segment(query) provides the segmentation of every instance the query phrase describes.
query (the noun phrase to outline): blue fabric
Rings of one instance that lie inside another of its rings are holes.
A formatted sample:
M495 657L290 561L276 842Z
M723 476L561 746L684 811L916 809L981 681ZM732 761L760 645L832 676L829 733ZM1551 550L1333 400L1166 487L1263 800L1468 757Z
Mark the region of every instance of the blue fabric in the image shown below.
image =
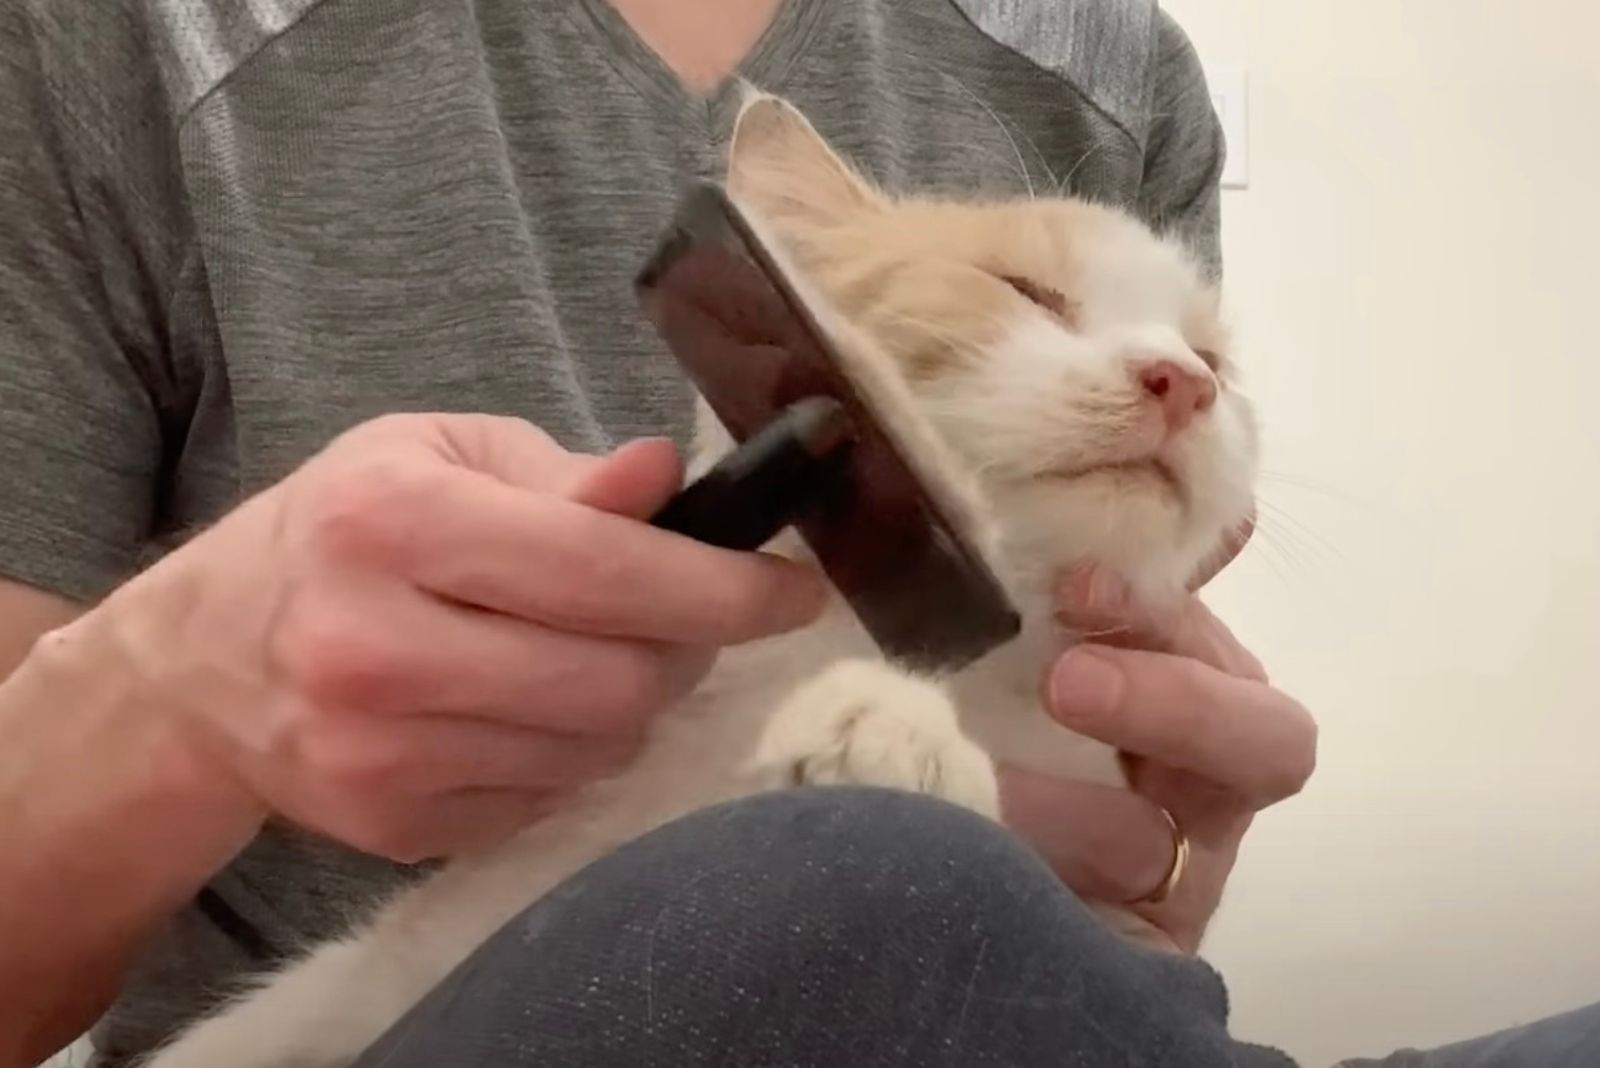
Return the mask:
M363 1057L357 1068L1038 1068L1295 1068L1283 1053L1237 1042L1227 1032L1228 997L1219 976L1202 961L1140 950L1107 931L1028 849L992 823L932 799L862 788L768 794L696 814L636 841L581 873L507 925ZM1340 1068L1595 1068L1600 1065L1600 1007L1430 1053L1408 1051L1383 1061L1350 1061Z
M1344 1062L1339 1068L1595 1068L1600 1065L1600 1003L1477 1039L1457 1043L1431 1051L1406 1050L1380 1060L1355 1060Z
M987 820L924 797L842 788L767 795L700 813L641 839L588 869L507 926L362 1059L363 1068L463 1068L477 1065L604 1068L779 1068L1166 1066L1177 1068L1293 1068L1283 1055L1237 1044L1225 1033L1226 995L1217 974L1199 962L1132 949L1103 927L1032 852Z

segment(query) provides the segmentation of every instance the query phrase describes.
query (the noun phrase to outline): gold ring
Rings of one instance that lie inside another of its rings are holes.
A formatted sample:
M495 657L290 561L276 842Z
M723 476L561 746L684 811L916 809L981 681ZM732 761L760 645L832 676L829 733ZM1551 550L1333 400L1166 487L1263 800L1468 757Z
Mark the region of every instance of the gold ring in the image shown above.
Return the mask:
M1161 806L1160 811L1170 829L1174 849L1172 863L1165 876L1152 892L1134 901L1134 905L1153 905L1162 903L1170 897L1182 879L1188 863L1190 851L1190 844L1187 836L1178 825L1170 811Z

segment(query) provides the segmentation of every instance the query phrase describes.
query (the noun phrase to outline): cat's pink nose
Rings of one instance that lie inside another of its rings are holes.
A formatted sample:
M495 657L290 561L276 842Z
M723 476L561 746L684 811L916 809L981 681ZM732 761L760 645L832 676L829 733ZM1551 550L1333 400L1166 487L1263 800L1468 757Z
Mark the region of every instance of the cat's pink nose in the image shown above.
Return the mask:
M1135 374L1146 395L1160 405L1169 432L1175 433L1184 429L1196 415L1209 410L1216 401L1216 384L1211 376L1203 372L1188 369L1173 361L1163 359L1140 364L1135 369Z

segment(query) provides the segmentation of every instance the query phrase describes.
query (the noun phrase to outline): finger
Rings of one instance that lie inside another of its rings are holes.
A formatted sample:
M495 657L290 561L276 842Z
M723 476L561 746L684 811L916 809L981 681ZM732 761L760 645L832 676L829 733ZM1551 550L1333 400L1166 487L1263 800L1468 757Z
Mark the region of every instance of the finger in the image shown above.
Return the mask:
M1261 682L1269 681L1262 662L1243 645L1226 625L1199 599L1191 596L1185 599L1176 610L1161 618L1151 618L1133 625L1129 632L1131 645L1196 660L1234 676Z
M1237 677L1263 683L1269 680L1263 663L1242 644L1222 620L1217 617L1197 598L1191 597L1183 605L1167 635L1167 650L1175 655L1195 659Z
M675 446L666 439L641 439L626 444L591 469L586 470L570 489L561 495L576 502L605 512L646 521L663 507L682 484L683 467Z
M465 789L491 789L551 793L570 791L625 768L642 745L642 733L568 737L525 726L464 715L435 714L391 718L376 724L371 717L331 718L320 725L315 742L319 771L355 790L425 797Z
M787 631L811 621L821 609L825 591L814 570L771 556L718 549L565 499L531 495L485 478L441 478L416 505L418 520L404 533L402 568L424 588L461 602L582 633L693 644L730 645Z
M445 794L409 805L395 805L392 798L380 795L347 800L330 818L316 812L303 821L360 850L406 864L441 859L491 848L558 809L561 795L548 792L492 789L469 789Z
M405 741L418 760L416 785L425 791L466 787L477 789L511 789L521 791L569 792L624 770L640 752L644 741L644 732L610 734L602 736L560 736L490 720L469 720L455 715L409 718L405 733L412 736Z
M567 450L546 432L523 419L483 414L452 414L433 417L434 446L454 465L489 476L509 486L537 492L563 493L603 463L603 458Z
M1257 810L1234 791L1192 772L1145 759L1124 757L1124 766L1130 786L1134 791L1170 812L1183 830L1194 842L1214 852L1234 850L1253 820Z
M426 858L446 858L485 850L502 842L558 810L562 802L561 794L487 789L460 791L426 806L416 829L419 840L416 851ZM433 849L423 849L428 840L439 844Z
M1047 700L1051 715L1068 728L1132 754L1192 772L1237 792L1259 808L1299 792L1315 764L1316 728L1306 711L1290 697L1262 683L1233 676L1187 657L1085 644L1069 651L1056 664L1049 678Z
M1195 659L1234 675L1266 682L1264 666L1198 598L1190 596L1165 611L1154 611L1137 600L1129 586L1114 574L1095 568L1080 568L1067 573L1057 589L1057 618L1066 627L1101 644L1125 648L1142 648Z
M584 636L501 615L440 601L412 588L398 587L360 597L340 596L305 610L316 618L289 626L294 636L276 649L280 669L315 702L330 709L369 714L403 714L444 711L467 714L563 733L594 735L635 732L649 718L692 688L710 664L710 650L641 641Z
M1001 766L1000 777L1004 823L1041 853L1068 886L1087 899L1112 902L1130 902L1145 896L1163 880L1173 864L1175 848L1169 825L1155 804L1128 790L1056 778L1012 766Z

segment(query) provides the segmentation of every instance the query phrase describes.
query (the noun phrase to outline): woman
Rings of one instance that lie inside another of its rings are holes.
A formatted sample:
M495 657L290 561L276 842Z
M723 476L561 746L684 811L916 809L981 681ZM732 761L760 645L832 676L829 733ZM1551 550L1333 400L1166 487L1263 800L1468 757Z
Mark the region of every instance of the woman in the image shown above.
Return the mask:
M224 983L338 927L348 910L409 875L403 864L505 836L628 758L647 719L697 679L717 647L802 625L819 601L815 576L769 560L663 541L640 522L678 479L661 449L611 450L631 437L682 433L685 386L665 370L638 373L650 339L621 307L629 277L685 176L715 173L732 113L734 70L799 101L842 146L886 179L963 189L1053 182L1160 218L1215 264L1220 138L1195 57L1179 30L1147 2L1003 4L798 0L479 0L18 0L0 13L0 499L0 671L0 832L14 861L0 867L0 1065L31 1064L96 1019L97 1065L126 1064L194 1015ZM1311 724L1197 603L1178 626L1153 634L1131 606L1082 604L1066 584L1064 613L1127 622L1142 647L1074 650L1053 670L1051 714L1142 759L1138 797L1013 775L1007 814L1055 874L1009 837L928 802L869 793L783 796L747 803L717 833L699 816L630 846L529 911L370 1055L376 1063L444 1064L538 1048L548 1064L751 1063L756 1046L786 1063L898 1063L881 1043L955 1019L918 1063L1057 1063L1080 1041L1106 1064L1165 1055L1182 1064L1272 1062L1225 1037L1219 982L1192 958L1254 811L1299 789L1311 766ZM669 873L724 857L771 887L794 885L808 911L891 931L857 875L882 864L930 862L938 846L1007 873L996 883L947 885L928 917L831 964L827 983L786 987L783 933L794 899L678 899L762 930L759 953L706 962L693 924L651 941L643 1026L614 1030L605 1021L638 1008L592 992L636 966L607 933L658 915L639 899L690 891ZM775 988L758 1028L716 1029L721 999L671 1001L753 969ZM552 596L548 561L586 552L639 562L649 589L599 581ZM525 593L525 618L474 611L458 561L479 561L473 581ZM934 946L928 932L953 915L1009 917L1008 932ZM888 1012L817 1030L871 980ZM1078 901L1095 902L1150 953L1111 940ZM935 977L882 963L894 946L934 956ZM846 877L802 885L789 877L808 859L839 864ZM1020 967L1023 933L1060 950ZM439 535L396 555L393 535L420 528ZM1160 714L1177 704L1193 712L1178 738ZM820 820L846 832L807 840L796 828ZM1044 999L1025 1027L1003 1009ZM1225 752L1208 725L1237 722ZM508 1013L531 1009L537 1026L510 1028ZM490 415L384 416L440 408ZM668 992L655 976L696 976ZM1013 979L990 987L987 960Z

